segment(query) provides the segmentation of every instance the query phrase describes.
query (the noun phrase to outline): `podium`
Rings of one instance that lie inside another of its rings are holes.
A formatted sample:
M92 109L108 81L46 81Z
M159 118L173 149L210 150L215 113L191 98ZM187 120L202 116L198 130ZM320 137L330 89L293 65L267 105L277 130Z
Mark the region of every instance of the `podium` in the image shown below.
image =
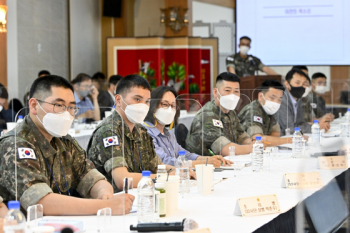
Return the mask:
M281 82L281 75L251 75L253 76L242 77L241 79L240 86L241 94L244 94L248 96L251 101L257 99L259 91L260 91L259 88L261 85L263 81L272 79Z

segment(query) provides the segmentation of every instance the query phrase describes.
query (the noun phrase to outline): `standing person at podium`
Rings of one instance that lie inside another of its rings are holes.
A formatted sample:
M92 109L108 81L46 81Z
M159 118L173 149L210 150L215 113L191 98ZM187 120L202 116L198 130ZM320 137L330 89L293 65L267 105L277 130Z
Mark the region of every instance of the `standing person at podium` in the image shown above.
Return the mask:
M240 42L238 46L240 50L238 53L232 55L227 57L226 59L226 63L227 71L236 74L240 77L244 77L248 76L255 75L255 72L259 70L264 72L268 75L278 75L275 71L262 63L260 59L252 55L248 55L248 52L251 47L251 40L248 36L244 36L240 38Z

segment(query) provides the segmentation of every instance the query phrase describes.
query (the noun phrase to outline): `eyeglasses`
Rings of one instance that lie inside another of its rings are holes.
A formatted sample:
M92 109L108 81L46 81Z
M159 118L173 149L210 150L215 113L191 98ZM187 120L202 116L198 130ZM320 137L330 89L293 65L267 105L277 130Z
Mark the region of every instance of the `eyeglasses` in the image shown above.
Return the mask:
M174 103L175 104L170 104L167 102L160 102L160 106L165 109L168 109L170 105L173 110L178 110L179 108L179 106Z
M78 113L79 109L78 107L74 106L75 107L71 106L68 106L68 107L64 105L60 104L56 104L47 102L37 99L36 100L42 103L46 103L52 105L53 105L53 112L56 113L62 113L66 111L66 110L73 116L74 116Z

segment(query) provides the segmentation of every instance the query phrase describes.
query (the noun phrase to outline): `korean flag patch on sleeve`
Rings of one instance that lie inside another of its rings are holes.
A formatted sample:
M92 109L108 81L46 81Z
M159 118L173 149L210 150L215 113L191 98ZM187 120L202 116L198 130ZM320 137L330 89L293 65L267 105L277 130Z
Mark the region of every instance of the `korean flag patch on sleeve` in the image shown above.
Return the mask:
M310 103L311 107L313 108L317 108L317 104L315 103Z
M263 119L262 118L258 116L254 116L254 122L258 122L262 124L263 124Z
M213 125L217 127L223 128L223 125L221 121L219 120L213 119Z
M34 150L30 148L19 147L18 149L19 159L31 159L36 160L36 156Z
M116 145L119 145L119 140L118 136L114 135L116 136L114 136L103 138L103 143L105 148Z

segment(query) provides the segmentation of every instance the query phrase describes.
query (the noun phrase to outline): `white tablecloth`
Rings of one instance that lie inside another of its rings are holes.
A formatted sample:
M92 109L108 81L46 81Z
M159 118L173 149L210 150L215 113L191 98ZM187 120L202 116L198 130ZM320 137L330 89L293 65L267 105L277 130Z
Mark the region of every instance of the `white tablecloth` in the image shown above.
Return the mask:
M317 169L317 158L310 158L306 159L295 159L275 160L271 162L271 168L270 172L253 173L250 167L245 168L238 172L237 177L233 177L235 171L229 170L222 172L215 173L215 177L230 177L215 185L215 189L209 196L200 196L197 192L197 187L192 187L189 195L183 199L180 196L178 209L174 214L161 219L163 221L180 221L184 218L192 218L199 224L200 228L204 228L209 227L212 233L235 232L251 232L278 216L278 214L266 215L251 217L246 217L236 216L233 214L237 198L270 194L276 194L280 204L282 213L288 210L299 202L319 189L289 189L281 188L281 184L284 173L301 172L310 172L315 171L320 172L324 186L333 178L344 170L323 170ZM104 232L122 232L123 228L125 232L129 232L129 225L137 223L136 213L123 216L116 216L112 217L112 231L101 231ZM98 218L95 216L77 216L73 217L44 217L47 218L73 219L83 221L86 232L97 232L98 224Z

